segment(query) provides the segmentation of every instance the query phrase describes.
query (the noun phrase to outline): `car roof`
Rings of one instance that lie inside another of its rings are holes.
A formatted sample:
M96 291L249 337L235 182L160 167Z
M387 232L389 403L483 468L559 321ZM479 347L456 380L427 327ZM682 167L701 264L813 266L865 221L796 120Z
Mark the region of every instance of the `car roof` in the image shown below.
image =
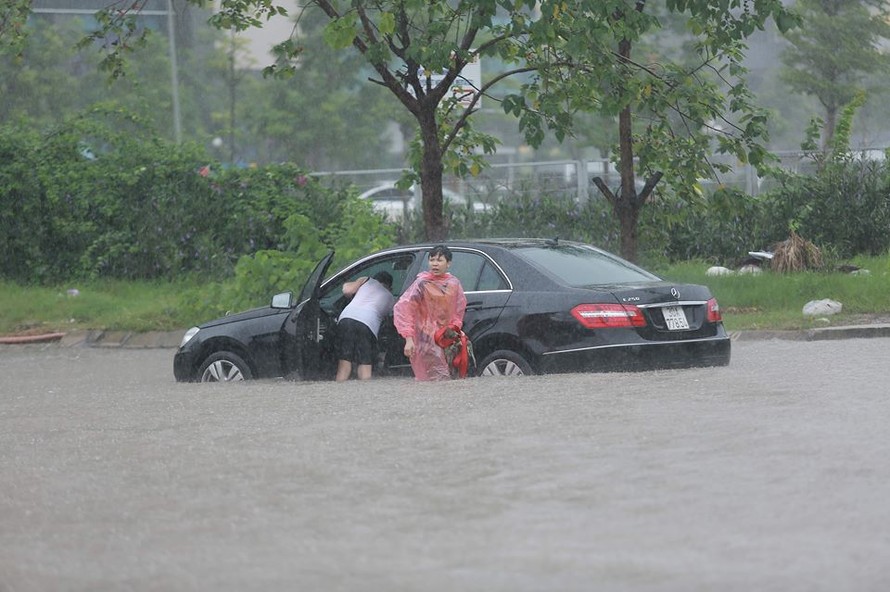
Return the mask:
M496 257L496 264L509 277L515 277L519 273L523 274L524 285L531 289L541 289L552 284L553 280L534 268L515 254L511 253L512 248L540 246L553 246L557 244L583 244L574 242L564 241L555 242L554 239L520 238L488 238L484 239L472 239L431 241L399 245L383 249L369 254L351 263L348 268L375 258L392 254L422 251L430 249L438 245L445 245L453 249L464 249L481 251L491 257ZM340 274L344 269L337 271L334 275ZM325 282L330 280L332 276L327 278Z
M567 241L556 238L484 238L480 239L460 239L454 240L432 241L395 246L383 251L410 249L426 249L438 245L445 245L451 247L475 248L484 247L498 247L506 250L531 247L553 247L561 245L582 245L594 248L597 247L575 241Z
M401 245L382 250L374 255L404 251L428 250L437 245L444 245L454 249L472 249L482 251L491 255L499 253L498 264L509 276L519 271L518 264L522 269L528 285L542 285L537 281L533 281L530 273L529 262L511 251L521 248L538 247L551 248L563 245L576 245L597 249L594 246L574 241L565 241L554 238L485 238L481 239L469 239L434 241ZM534 274L543 279L545 275L535 270ZM551 278L544 283L553 282Z

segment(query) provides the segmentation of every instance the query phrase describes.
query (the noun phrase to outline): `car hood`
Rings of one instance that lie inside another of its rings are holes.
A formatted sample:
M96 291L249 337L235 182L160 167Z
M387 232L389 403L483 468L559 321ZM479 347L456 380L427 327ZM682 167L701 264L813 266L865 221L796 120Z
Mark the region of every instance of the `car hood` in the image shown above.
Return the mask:
M200 328L206 328L244 321L271 316L288 314L292 309L283 309L267 306L232 314L200 324Z

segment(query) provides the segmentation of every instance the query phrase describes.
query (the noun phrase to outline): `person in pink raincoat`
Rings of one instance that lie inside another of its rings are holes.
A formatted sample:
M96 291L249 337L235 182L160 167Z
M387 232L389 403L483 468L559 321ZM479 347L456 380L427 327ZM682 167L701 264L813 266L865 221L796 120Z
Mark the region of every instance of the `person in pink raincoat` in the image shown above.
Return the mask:
M416 380L442 380L451 378L451 369L442 347L436 343L436 335L440 328L450 326L461 329L467 302L460 280L448 272L452 259L452 252L445 245L437 245L429 253L429 270L420 273L394 306L394 325L401 336L405 338L404 352L410 361Z

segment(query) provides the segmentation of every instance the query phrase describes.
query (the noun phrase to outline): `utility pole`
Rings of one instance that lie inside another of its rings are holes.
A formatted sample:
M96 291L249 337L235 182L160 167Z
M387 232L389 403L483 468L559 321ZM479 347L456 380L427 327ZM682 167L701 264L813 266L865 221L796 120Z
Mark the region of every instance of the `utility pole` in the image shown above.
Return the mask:
M175 21L172 0L167 0L167 14L171 71L171 80L173 111L174 135L176 145L181 144L182 140L182 131L179 96L179 82L176 45L176 38Z

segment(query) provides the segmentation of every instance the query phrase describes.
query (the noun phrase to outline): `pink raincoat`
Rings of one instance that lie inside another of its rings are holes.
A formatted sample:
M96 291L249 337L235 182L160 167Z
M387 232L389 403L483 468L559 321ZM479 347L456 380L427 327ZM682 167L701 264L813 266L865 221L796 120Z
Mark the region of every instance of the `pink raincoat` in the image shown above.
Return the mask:
M442 380L451 378L451 372L443 348L438 345L435 340L436 333L441 327L453 325L461 329L467 302L460 282L456 277L448 273L436 275L429 271L422 271L417 277L414 282L403 294L393 308L395 326L400 335L413 338L415 346L414 354L410 360L416 380Z

